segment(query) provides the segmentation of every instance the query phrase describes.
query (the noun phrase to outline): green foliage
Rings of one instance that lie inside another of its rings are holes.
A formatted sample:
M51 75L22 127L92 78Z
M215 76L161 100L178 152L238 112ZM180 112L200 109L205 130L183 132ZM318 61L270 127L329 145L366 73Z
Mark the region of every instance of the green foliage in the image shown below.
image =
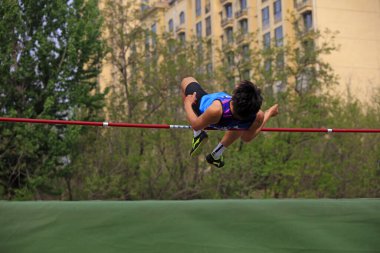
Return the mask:
M0 38L2 42L0 53L0 114L7 117L44 118L51 119L80 119L85 120L94 119L103 105L103 95L98 91L96 79L99 73L104 50L100 29L102 22L97 6L98 2L94 0L86 1L82 0L66 1L13 1L3 0L0 5ZM81 127L73 128L61 126L17 124L1 124L0 129L1 142L0 147L0 184L5 188L4 195L8 198L28 198L32 196L39 198L44 194L58 194L61 190L61 184L56 184L56 178L66 178L70 173L71 149L76 142L78 136L86 132Z
M332 135L284 133L264 133L248 145L236 144L228 150L226 157L230 164L218 176L218 190L222 197L234 197L239 198L260 196L261 197L351 197L376 196L380 193L375 183L380 179L376 171L376 152L369 147L380 140L378 136L358 134ZM295 38L286 38L286 45L273 41L269 47L260 47L253 38L249 42L252 48L248 53L247 57L254 68L251 78L264 91L265 107L278 102L280 106L280 114L269 122L268 126L281 127L312 127L356 128L371 127L376 128L374 108L379 113L376 103L364 106L351 97L342 99L330 94L330 88L337 84L338 77L334 73L330 65L322 57L339 48L334 42L335 33L330 31L304 31L295 16L289 20L294 24ZM225 45L219 51L221 60L228 59L231 54L235 56L230 60L224 61L219 70L219 78L225 82L230 79L234 81L243 79L240 73L244 70L239 63L238 50L242 46ZM279 64L278 59L286 58L286 65ZM365 107L372 108L366 111ZM318 46L313 42L318 41Z
M21 0L22 6L12 1L2 1L0 12L4 17L0 22L1 39L4 43L0 50L1 82L0 90L1 114L9 116L81 119L95 119L101 115L103 93L97 92L96 80L103 55L111 66L112 80L107 84L110 88L106 113L110 121L141 123L186 124L179 87L183 77L194 76L208 92L215 92L221 89L231 92L236 81L249 78L262 88L265 99L264 109L275 103L280 104L280 114L269 121L266 127L290 127L377 128L380 121L380 90L376 94L371 104L365 105L351 97L341 98L329 93L337 82L337 77L323 57L338 48L334 43L335 32L305 31L293 16L296 38L286 38L286 45L273 41L269 47L261 48L255 34L243 36L237 33L233 39L237 44L226 44L216 51L212 40L192 38L182 43L169 34L158 36L136 22L145 14L130 1L104 1L104 33L107 37L107 56L103 54L104 46L99 38L101 21L95 1L54 2L43 1L36 5ZM180 130L157 130L109 128L100 129L41 125L1 124L0 129L0 194L15 199L123 199L127 200L148 199L241 198L311 198L380 197L380 136L368 134L263 133L247 145L238 140L225 151L226 167L215 169L206 163L203 156L192 159L189 155L192 133ZM213 131L203 153L210 152L222 137L222 132ZM220 68L211 70L211 52L219 52ZM51 33L55 34L59 42L66 46L57 48L56 43L49 38ZM26 30L26 23L34 24L31 32Z

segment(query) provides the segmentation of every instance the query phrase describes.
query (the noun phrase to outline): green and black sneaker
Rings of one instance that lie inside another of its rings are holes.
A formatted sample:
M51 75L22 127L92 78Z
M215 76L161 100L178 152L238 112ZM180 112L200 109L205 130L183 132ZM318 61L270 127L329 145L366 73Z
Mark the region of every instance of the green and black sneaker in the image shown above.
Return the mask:
M199 155L200 152L202 147L208 140L208 136L206 132L205 131L201 131L201 132L198 136L194 137L193 136L192 144L192 148L190 152L190 156L194 157L195 156Z
M224 164L224 159L221 155L219 159L215 159L212 154L208 154L206 157L206 159L208 163L213 165L219 168L223 167L225 163Z

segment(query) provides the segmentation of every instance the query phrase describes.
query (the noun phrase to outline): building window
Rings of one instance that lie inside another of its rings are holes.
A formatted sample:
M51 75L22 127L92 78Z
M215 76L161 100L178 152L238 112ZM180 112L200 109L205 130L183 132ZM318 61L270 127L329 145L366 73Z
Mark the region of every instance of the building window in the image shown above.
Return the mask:
M202 22L201 21L197 23L196 26L196 34L198 38L201 37L202 37Z
M210 16L208 17L207 17L205 21L206 23L206 36L210 36L212 32L211 23L211 16Z
M266 33L265 33L263 37L263 44L265 49L270 47L271 40L270 37L270 32Z
M269 28L270 23L269 8L268 6L263 9L262 10L262 22L263 30L267 30L265 29Z
M313 40L309 38L310 39L307 39L302 42L302 46L304 50L307 53L305 54L309 54L309 53L314 51L315 49L315 44L314 40Z
M235 85L235 79L234 75L230 75L226 78L228 79L228 84L231 86Z
M283 46L283 30L282 26L275 28L275 42L277 47L279 47ZM283 52L279 52L279 53L276 57L276 65L277 69L281 70L284 68L285 64L285 57Z
M247 34L248 32L248 20L246 19L244 19L239 22L240 24L240 29L242 34Z
M206 0L205 8L205 12L206 14L210 12L211 9L211 5L210 0Z
M249 80L250 78L250 70L244 70L242 74L243 81L244 80Z
M168 23L169 32L173 32L174 28L174 24L172 19L170 19Z
M183 43L184 43L186 39L185 32L181 32L183 33L179 33L178 36L180 42Z
M245 45L243 45L242 48L242 53L243 59L248 60L249 58L249 52L250 54L249 49L249 45L247 44Z
M279 53L276 57L276 66L278 70L282 70L284 68L285 64L285 58L284 53Z
M282 80L276 80L273 84L272 88L273 92L273 94L278 95L276 94L282 93L286 91L286 82Z
M273 5L274 9L274 18L275 22L278 22L282 20L282 11L281 0L276 0Z
M225 5L225 10L227 19L231 19L233 16L232 8L232 4L230 3Z
M196 16L200 16L201 14L201 0L196 0Z
M157 27L156 23L155 23L151 26L152 38L152 45L154 46L156 45L156 41Z
M240 0L240 8L241 10L245 10L247 7L247 0Z
M142 0L141 5L141 11L144 11L148 9L149 7L149 0Z
M185 22L185 15L183 11L180 13L179 19L180 17L180 24L184 24Z
M312 5L312 1L310 0L294 0L294 8L296 9L300 9L306 6L310 6Z
M304 73L300 73L297 77L296 85L295 89L298 93L303 94L309 90L311 82L315 77L313 69L309 68L307 68L302 72Z
M281 47L283 44L283 30L282 26L280 26L275 29L275 34L276 46Z
M212 63L208 63L206 67L207 69L207 74L211 75L213 72L213 67Z
M265 60L264 64L264 68L266 72L270 72L271 70L272 63L270 59L266 59L268 60Z
M226 34L228 44L229 43L233 43L233 28L230 27L226 29Z
M211 60L213 55L212 52L212 42L210 41L208 42L207 43L207 58Z
M148 53L150 48L150 38L149 31L145 31L145 52Z
M228 66L232 67L233 65L234 67L234 54L233 52L229 52L228 54L227 52L227 62Z
M156 34L157 32L157 26L155 22L151 27L151 29L152 33Z
M309 11L307 12L306 12L302 14L303 18L304 26L306 31L310 31L311 30L313 26L312 13L313 12Z

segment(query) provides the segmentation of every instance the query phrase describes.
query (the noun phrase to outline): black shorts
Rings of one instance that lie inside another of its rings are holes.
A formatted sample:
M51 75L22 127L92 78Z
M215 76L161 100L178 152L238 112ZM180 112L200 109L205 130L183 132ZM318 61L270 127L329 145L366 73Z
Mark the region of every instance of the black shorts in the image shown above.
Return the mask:
M200 105L201 99L203 96L208 94L207 92L203 90L199 83L195 82L190 82L192 83L188 84L185 90L185 96L192 95L195 91L196 93L196 101L192 106L192 107L194 111L198 116L202 114L201 113L199 109Z

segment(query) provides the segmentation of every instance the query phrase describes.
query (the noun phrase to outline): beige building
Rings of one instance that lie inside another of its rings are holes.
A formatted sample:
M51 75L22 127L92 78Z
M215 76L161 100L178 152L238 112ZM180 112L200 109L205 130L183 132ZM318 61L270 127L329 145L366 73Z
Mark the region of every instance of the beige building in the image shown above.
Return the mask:
M312 4L314 25L316 29L323 30L327 28L339 31L336 41L340 46L340 50L326 58L332 65L335 71L340 77L339 93L346 94L348 87L353 96L365 101L369 101L375 90L380 88L380 0L314 0Z
M257 32L258 40L264 45L274 39L278 40L288 35L292 37L292 29L287 19L289 11L294 11L300 15L307 29L318 29L322 31L327 28L333 31L340 31L335 42L340 45L340 50L334 53L326 58L340 77L338 92L347 92L347 86L356 98L366 101L376 88L380 88L380 36L379 32L380 22L380 0L233 0L139 0L145 11L142 21L144 25L156 33L170 32L180 40L185 40L193 36L199 36L208 39L211 47L220 46L230 41L233 34L238 32L242 34L234 43L244 44L244 38L250 33ZM211 70L215 65L217 54L212 53L213 57L210 62L205 62Z

